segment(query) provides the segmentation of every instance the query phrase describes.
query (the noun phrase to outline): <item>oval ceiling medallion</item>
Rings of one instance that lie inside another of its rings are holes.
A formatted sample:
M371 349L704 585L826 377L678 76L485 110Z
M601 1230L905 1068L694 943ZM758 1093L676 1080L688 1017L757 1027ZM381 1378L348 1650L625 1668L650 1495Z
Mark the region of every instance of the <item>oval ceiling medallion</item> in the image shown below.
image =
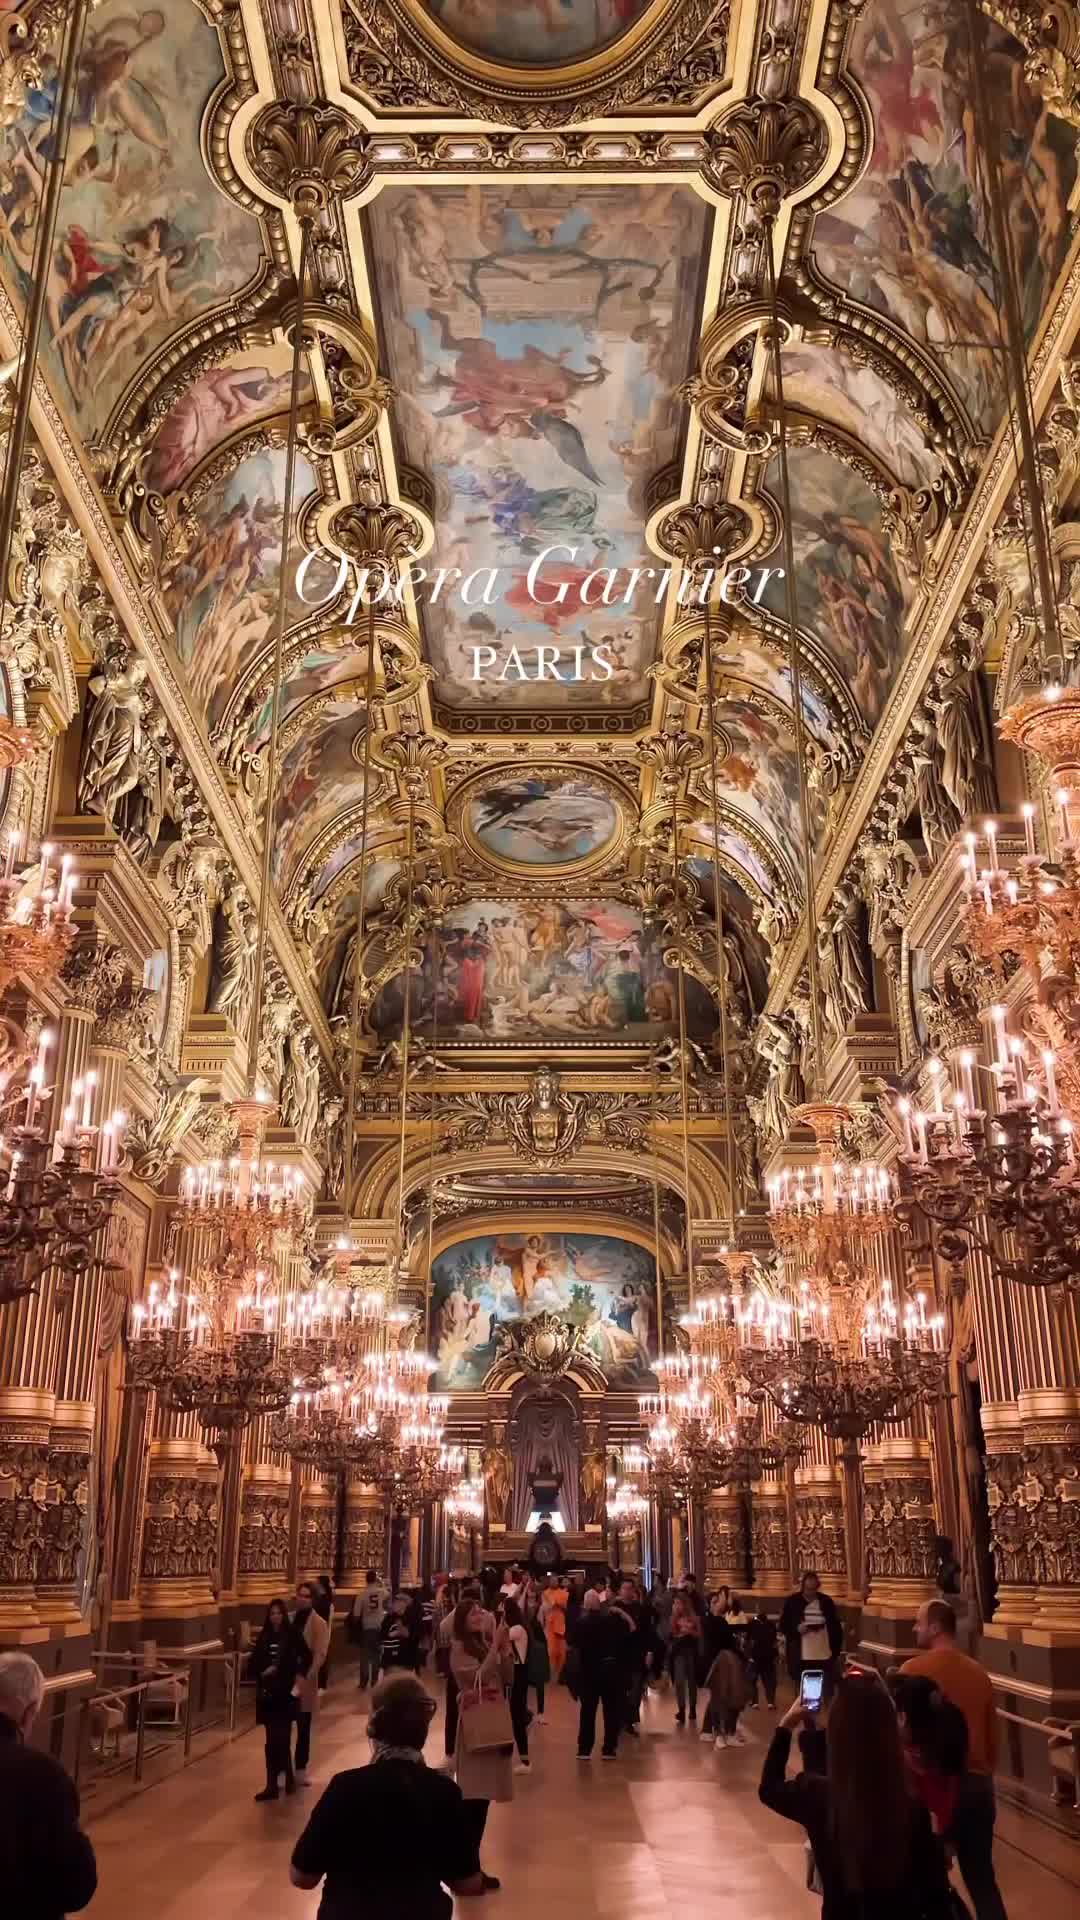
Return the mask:
M607 863L624 843L630 799L615 782L591 769L569 765L499 767L475 777L455 796L451 819L472 855L494 870L520 878L525 875L542 880L584 875Z
M446 32L464 46L504 65L555 66L601 51L622 36L647 10L652 0L522 0L522 4L508 5L505 0L425 0L425 9Z

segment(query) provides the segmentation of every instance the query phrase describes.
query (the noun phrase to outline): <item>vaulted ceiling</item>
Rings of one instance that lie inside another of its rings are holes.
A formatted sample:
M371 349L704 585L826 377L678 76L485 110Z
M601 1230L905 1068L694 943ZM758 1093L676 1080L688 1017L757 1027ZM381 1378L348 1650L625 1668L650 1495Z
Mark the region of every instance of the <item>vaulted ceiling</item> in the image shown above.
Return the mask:
M426 955L427 1029L447 1041L556 1047L670 1031L674 1004L648 897L671 823L664 741L707 733L702 613L680 589L679 508L712 508L726 561L751 573L712 624L716 790L707 751L678 765L677 844L708 934L714 868L752 1007L766 998L772 949L797 927L803 870L785 580L782 521L762 244L729 166L733 143L783 101L806 155L776 224L803 709L816 833L838 832L875 730L885 730L1005 403L992 252L973 148L969 23L958 0L827 5L824 0L534 0L512 8L500 0L172 0L166 9L105 0L91 14L47 305L46 374L88 486L99 487L124 537L164 654L254 836L267 774L289 397L289 318L300 233L264 132L275 102L314 103L346 128L354 166L315 229L289 576L272 873L282 906L331 1017L345 1017L365 824L371 975L390 969L371 1015L373 1048L398 1017L392 966L409 795L447 952ZM1076 142L1025 78L1023 48L991 26L986 79L1002 128L1008 215L1032 340L1046 323L1067 252ZM368 620L353 607L348 511L378 501L406 512L427 582L377 610L373 739L365 742ZM21 119L1 135L6 272L25 289L48 125L49 71ZM560 678L539 677L538 650L555 648ZM433 576L493 575L432 594ZM469 958L484 950L487 981L469 986ZM707 1033L711 1001L702 987L693 1019Z

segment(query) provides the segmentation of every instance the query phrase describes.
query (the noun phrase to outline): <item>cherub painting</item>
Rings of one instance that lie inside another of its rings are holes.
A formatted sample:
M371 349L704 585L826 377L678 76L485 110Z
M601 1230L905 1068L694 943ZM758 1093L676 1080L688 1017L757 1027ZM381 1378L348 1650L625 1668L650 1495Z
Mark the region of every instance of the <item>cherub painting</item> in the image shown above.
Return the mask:
M58 232L46 289L47 349L82 428L99 432L134 370L180 324L250 281L261 255L258 221L222 194L209 177L201 159L198 131L204 108L224 74L217 34L194 0L175 0L165 8L132 8L129 0L105 0L91 13L81 57ZM0 232L26 289L32 272L34 241L52 144L58 77L55 60L45 60L40 85L30 90L22 117L0 134Z
M871 161L854 188L817 220L812 238L818 264L832 282L889 317L936 354L980 432L989 433L1004 406L1004 389L999 363L993 247L980 190L975 137L970 29L963 0L926 0L905 11L896 0L870 0L853 29L851 64L870 101L876 138ZM1024 77L1024 55L1017 43L987 21L982 62L991 111L1000 129L1002 199L1024 288L1025 318L1032 329L1065 252L1069 196L1075 176L1074 137Z
M499 1330L544 1313L554 1313L582 1331L582 1348L606 1375L612 1388L647 1391L655 1382L651 1366L657 1350L655 1261L649 1252L636 1244L606 1235L536 1232L528 1228L462 1241L437 1256L432 1267L432 1332L436 1361L432 1390L455 1391L479 1389L504 1343Z
M401 398L394 404L406 459L436 476L436 543L428 569L496 570L495 588L462 604L453 584L421 605L439 699L455 705L626 706L645 699L660 613L647 589L630 604L602 601L603 576L584 605L581 588L594 569L645 567L643 480L677 455L687 415L676 391L691 370L710 214L691 188L665 182L571 186L510 183L389 187L368 208L370 256L376 262L384 362ZM528 663L539 647L589 645L610 639L611 675L543 679L528 669L476 683L474 649L493 646L501 661L512 645ZM537 590L530 588L529 567L545 548L553 548ZM508 29L533 9L500 10Z

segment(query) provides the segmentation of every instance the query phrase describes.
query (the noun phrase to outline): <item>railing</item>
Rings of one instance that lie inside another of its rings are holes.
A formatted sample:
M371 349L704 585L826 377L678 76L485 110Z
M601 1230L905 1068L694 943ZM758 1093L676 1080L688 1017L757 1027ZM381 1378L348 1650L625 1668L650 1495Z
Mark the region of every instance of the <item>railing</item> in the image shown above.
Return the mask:
M1027 1732L1041 1735L1047 1739L1047 1759L1051 1780L1050 1792L1054 1805L1080 1812L1080 1721L1068 1721L1052 1717L1043 1721L1037 1721L997 1706L997 1718Z
M81 1792L93 1794L109 1785L137 1787L168 1775L249 1729L255 1715L242 1711L244 1652L238 1651L206 1654L156 1648L151 1658L142 1654L101 1652L92 1656L99 1685L82 1703L74 1770Z

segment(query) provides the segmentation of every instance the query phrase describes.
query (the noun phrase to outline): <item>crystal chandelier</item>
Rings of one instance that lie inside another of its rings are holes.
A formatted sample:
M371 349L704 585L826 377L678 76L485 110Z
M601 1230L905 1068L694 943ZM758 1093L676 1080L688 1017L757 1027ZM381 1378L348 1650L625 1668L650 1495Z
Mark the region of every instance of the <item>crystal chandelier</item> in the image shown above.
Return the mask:
M44 1108L52 1095L45 1087L47 1060L54 1036L47 1030L40 1035L36 1059L29 1073L22 1117L0 1141L0 1180L6 1172L6 1185L0 1193L0 1306L33 1294L45 1273L56 1272L55 1302L59 1307L70 1301L79 1278L104 1261L102 1236L119 1193L118 1173L127 1116L117 1112L100 1128L95 1124L96 1076L92 1073L72 1085L72 1099L51 1147L44 1127Z
M944 1316L927 1313L924 1295L900 1306L887 1279L875 1289L803 1278L794 1299L758 1296L742 1314L739 1368L754 1398L771 1400L784 1421L811 1425L849 1446L856 1446L874 1426L905 1417L917 1403L934 1400L945 1388Z
M892 1223L892 1187L889 1172L873 1162L854 1159L841 1152L841 1132L850 1115L846 1107L822 1100L801 1105L794 1114L796 1123L813 1130L819 1159L812 1167L785 1168L767 1183L770 1233L778 1250L798 1273L833 1274L838 1282L856 1282L871 1244L887 1233Z
M267 1100L257 1098L232 1102L227 1110L237 1128L238 1152L227 1161L211 1161L187 1168L182 1181L175 1218L176 1226L200 1230L216 1239L215 1262L229 1278L240 1279L267 1260L275 1245L300 1254L311 1210L302 1172L262 1158L265 1129L275 1111Z
M952 1081L944 1063L934 1057L927 1063L933 1092L928 1110L906 1099L897 1108L901 1132L899 1222L909 1227L916 1211L928 1222L933 1248L954 1271L978 1247L999 1278L1027 1286L1076 1289L1080 1284L1080 1187L1072 1123L1060 1113L1053 1054L1043 1055L1044 1088L1036 1085L1021 1039L1008 1034L1004 1007L989 1008L994 1062L987 1075L995 1085L993 1112L978 1102L975 1055L960 1054Z
M24 881L14 873L15 849L19 835L9 834L4 874L0 880L0 993L20 974L30 975L40 987L53 984L58 978L77 931L72 916L72 898L75 882L70 856L63 856L58 891L53 888L52 845L42 845L40 872L33 894L24 893Z
M450 1520L468 1526L480 1526L484 1517L484 1490L481 1482L471 1479L460 1479L447 1496L445 1504L447 1514Z
M704 1367L695 1355L680 1354L662 1357L656 1365L660 1383L656 1392L639 1395L639 1410L646 1434L645 1449L649 1464L649 1479L654 1491L664 1498L679 1503L699 1495L723 1477L726 1452L715 1396L704 1382Z

